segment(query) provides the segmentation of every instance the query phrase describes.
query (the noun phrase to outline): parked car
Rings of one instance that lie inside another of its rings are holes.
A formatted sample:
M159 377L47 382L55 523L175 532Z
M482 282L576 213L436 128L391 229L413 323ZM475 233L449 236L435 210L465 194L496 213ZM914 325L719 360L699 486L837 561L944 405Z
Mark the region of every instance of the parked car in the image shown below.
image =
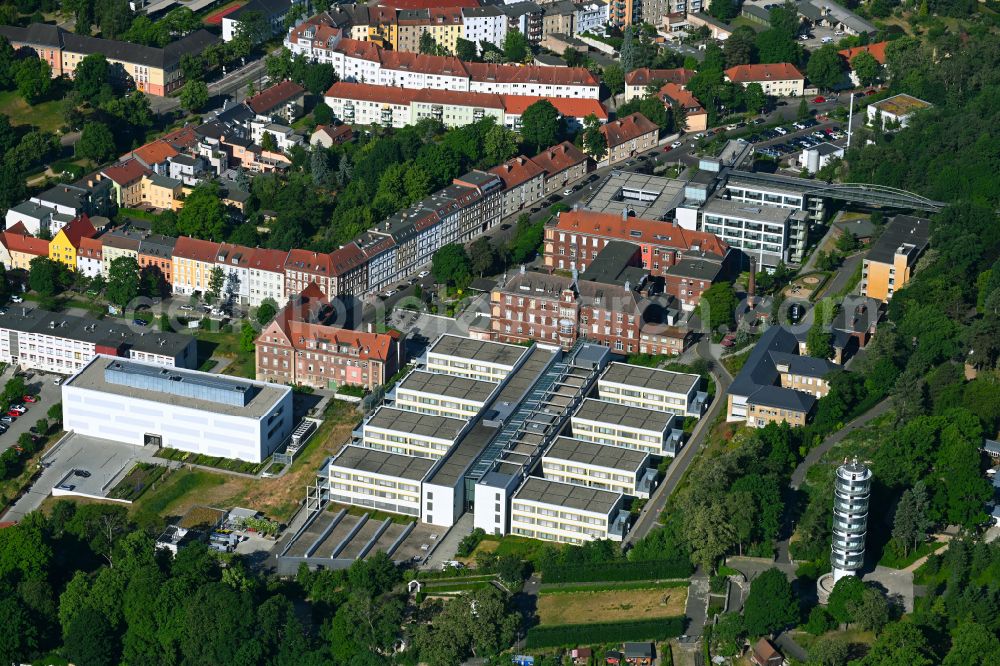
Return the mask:
M92 474L88 471L79 469L72 471L75 476L83 478L89 478Z
M683 143L682 141L678 140L676 141L675 141L670 144L671 148L675 148L680 147Z
M25 403L34 403L38 402L38 397L31 395L24 395L21 400Z
M58 386L62 384L63 379L60 377L53 380L53 385Z
M143 327L147 326L147 322L145 320L139 319L133 319L133 324L137 326Z
M430 275L430 271L426 270L422 271L418 273L418 278L422 279Z
M396 294L398 290L394 289L391 289L384 292L384 298L388 298Z
M0 423L8 424L12 424L16 420L16 416L4 415L0 417Z
M180 310L185 311L190 311L194 310L194 309L193 305L185 304L180 306Z
M815 119L809 118L802 121L802 123L805 128L809 128L817 126L819 123Z
M18 417L22 415L22 413L15 410L10 410L5 414L9 418L15 419ZM10 421L5 421L8 422L12 422Z
M11 414L11 412L17 415L22 415L28 412L27 408L23 405L11 405L9 409Z
M783 127L779 126L773 129L773 132L777 133L779 135L783 136L787 134L788 134L788 130Z
M721 344L724 347L731 347L735 345L735 340L736 336L732 333L729 333L722 339Z
M823 96L817 96L811 101L815 104L821 104L826 102L826 98Z
M0 435L4 434L7 430L8 428L9 427L5 424L0 423Z
M805 309L801 304L793 303L789 308L788 312L791 323L796 324L801 320L805 313Z
M753 120L753 123L757 125L761 125L766 123L766 118L764 117L760 117Z
M573 193L573 189L571 188L569 188L563 191L563 196L569 196Z
M20 296L16 295L12 295L10 300L14 303L23 303L23 298Z

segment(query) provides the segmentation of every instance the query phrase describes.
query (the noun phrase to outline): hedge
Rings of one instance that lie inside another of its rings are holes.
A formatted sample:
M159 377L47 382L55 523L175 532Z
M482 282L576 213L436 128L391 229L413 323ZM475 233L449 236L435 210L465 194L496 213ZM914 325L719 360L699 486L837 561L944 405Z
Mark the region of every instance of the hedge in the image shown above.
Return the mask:
M545 626L533 626L527 634L525 647L529 649L566 646L587 645L598 643L619 643L624 641L663 640L681 635L685 629L686 618L682 617L638 620L629 622L622 622Z
M690 563L685 560L654 560L650 561L635 561L591 563L558 566L545 568L542 573L543 582L550 583L621 581L671 579L687 578L693 572Z

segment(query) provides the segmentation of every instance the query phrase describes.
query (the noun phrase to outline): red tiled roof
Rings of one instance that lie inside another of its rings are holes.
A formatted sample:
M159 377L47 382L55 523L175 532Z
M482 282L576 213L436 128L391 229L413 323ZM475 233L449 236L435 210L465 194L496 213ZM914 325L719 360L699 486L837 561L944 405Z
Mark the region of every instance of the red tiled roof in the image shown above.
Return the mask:
M523 66L467 62L465 66L472 80L483 82L514 83L529 83L567 85L577 85L598 86L600 82L594 75L585 68L575 67L548 67L529 65Z
M799 80L804 78L797 68L789 63L774 63L770 64L757 64L741 65L726 69L725 73L729 80L735 83L774 80Z
M317 125L314 131L314 134L320 132L328 136L332 140L337 141L346 135L348 139L353 133L352 126L344 124L339 126Z
M481 4L479 0L382 0L378 5L400 9L432 9L446 7L454 7L459 8L470 7L468 8L477 7Z
M38 256L48 256L49 252L49 241L31 236L24 225L20 221L3 232L4 242L10 253L18 252Z
M585 153L567 140L543 151L530 159L537 165L544 170L548 176L561 172L588 159Z
M878 63L885 64L886 60L886 48L889 42L885 41L877 43L854 47L837 51L843 57L850 63L854 57L863 52L867 52L873 56Z
M612 148L628 141L658 130L658 126L646 118L643 114L637 112L625 117L608 123L600 129L605 136L608 147Z
M674 83L683 86L687 84L696 73L695 71L682 68L670 69L661 69L639 68L626 74L625 79L626 84L633 86L643 86L648 85L656 81L662 81L665 83Z
M265 114L287 102L305 94L305 89L294 81L286 80L266 89L245 101L248 107L256 114Z
M371 42L357 40L346 38L342 38L334 49L346 56L376 62L380 61L379 55L381 50L377 45ZM325 44L319 46L325 48ZM340 32L338 28L337 32Z
M173 257L178 258L190 259L205 263L216 263L221 243L202 240L184 236L180 236L177 240L173 252Z
M343 275L349 271L365 264L366 260L365 254L357 244L353 241L331 253L330 258L333 274L338 276Z
M74 248L80 247L80 240L85 237L90 238L96 236L96 230L90 221L88 216L85 214L74 218L59 231L57 235L62 234Z
M87 258L98 259L102 258L103 248L103 242L101 237L82 237L79 246L77 249L78 256L82 255Z
M544 170L537 164L525 156L521 155L511 159L504 163L489 170L492 173L497 175L503 182L505 189L510 189L530 180L544 173Z
M607 111L601 102L595 99L556 98L518 95L501 95L504 107L508 114L521 115L528 107L537 102L544 99L550 102L562 116L579 118L581 119L593 114L600 120L607 121L608 117Z
M380 60L383 69L401 70L446 76L464 77L468 76L465 63L454 56L439 56L407 52L380 50Z
M141 160L145 164L150 166L164 162L169 158L178 155L179 151L174 148L170 143L162 140L157 140L142 146L133 150L130 155Z
M168 133L159 139L165 141L179 150L193 148L199 143L199 138L193 127L185 126Z
M713 234L683 229L671 222L651 220L635 217L622 218L621 215L584 210L561 211L554 226L561 231L570 231L581 234L624 240L632 243L653 245L687 251L697 247L703 252L725 256L729 249L729 245Z
M659 94L661 98L669 107L675 104L679 104L683 109L697 113L704 112L702 105L690 92L678 85L673 83L667 83L660 89Z
M283 273L288 252L284 251L272 249L256 248L250 253L248 262L249 268L259 270L279 273Z
M106 168L102 172L105 176L119 185L124 186L135 182L141 180L142 176L152 173L141 163L135 159L128 159Z
M385 361L391 357L398 336L390 333L382 334L345 329L304 320L318 315L320 310L329 302L316 283L309 283L298 297L291 299L275 319L274 324L278 326L286 336L294 349L305 349L308 342L319 339L358 350L361 360L375 359Z
M355 83L339 81L333 84L326 93L326 97L330 97L342 99L360 100L393 105L408 106L416 96L417 90L392 86L383 86L360 83Z
M291 249L288 254L285 263L286 268L327 276L331 274L331 266L330 255L310 251L302 249Z

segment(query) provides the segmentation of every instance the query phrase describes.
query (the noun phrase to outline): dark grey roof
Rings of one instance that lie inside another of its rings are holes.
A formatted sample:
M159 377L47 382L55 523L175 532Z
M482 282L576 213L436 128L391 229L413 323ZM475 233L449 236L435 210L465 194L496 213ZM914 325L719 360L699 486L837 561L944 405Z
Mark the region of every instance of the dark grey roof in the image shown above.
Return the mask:
M823 142L813 147L811 150L815 150L820 155L828 155L843 151L843 148L829 142Z
M399 478L412 481L422 481L436 461L428 458L423 458L381 451L359 446L349 445L344 447L338 455L330 461L330 465L348 469Z
M821 359L809 356L803 356L796 353L789 353L772 351L770 355L776 366L787 366L790 373L809 377L822 378L840 367L826 359Z
M870 330L876 325L881 315L882 303L877 299L854 295L850 295L845 298L831 324L834 331L842 331L850 333L859 333Z
M600 444L567 437L558 437L542 457L563 460L624 471L631 473L637 473L649 465L649 456L647 452L619 447Z
M908 252L915 251L918 255L926 248L930 237L930 220L906 215L897 215L886 226L882 234L873 244L866 258L869 261L876 261L882 263L892 263L896 252L902 247Z
M219 41L219 38L205 30L198 30L162 48L151 47L125 42L97 38L66 32L62 33L63 49L86 54L100 53L111 59L160 68L169 68L178 64L183 54L199 54L208 46Z
M572 484L551 481L536 477L528 477L514 495L513 501L521 500L536 502L600 514L608 514L619 504L623 494L579 486Z
M478 402L485 402L496 389L496 383L440 373L436 373L419 370L414 370L397 385L397 390L406 390Z
M747 398L747 403L758 405L809 413L816 401L815 397L807 393L793 389L774 386L761 386Z
M993 440L988 439L984 439L982 450L993 455L1000 455L1000 442Z
M0 36L6 37L10 41L55 48L59 48L62 44L61 37L62 30L55 25L40 23L33 23L25 27L0 25Z
M627 241L611 240L601 249L596 258L591 261L584 272L580 275L580 279L594 282L623 284L625 280L623 273L633 265L636 255L640 253L640 247ZM641 269L639 273L631 272L629 277L637 277L641 275L647 275L648 271Z
M49 335L116 348L123 347L143 352L176 357L182 355L187 347L196 343L193 337L170 332L146 331L136 331L124 324L106 320L101 321L85 317L53 312L36 308L10 307L0 322L0 327L27 333Z
M664 432L670 428L674 418L674 413L628 406L607 401L588 398L583 400L573 417L596 422L619 426L623 428L641 429L656 432Z
M666 274L679 276L709 282L713 282L718 279L723 270L721 258L713 254L687 252L681 261L665 270Z
M440 337L429 350L429 353L458 357L466 359L512 367L516 365L523 356L528 353L528 349L517 345L486 341L446 334Z
M159 234L151 234L141 239L139 245L139 252L146 255L155 256L167 259L171 258L177 239Z
M89 195L86 191L70 185L57 185L37 195L35 195L39 200L77 209L86 209L89 199Z
M519 17L526 14L540 13L544 12L542 6L534 2L528 1L524 1L505 5L498 6L499 10L510 17Z
M637 388L643 388L686 395L701 382L701 377L695 374L679 373L665 370L616 362L608 365L599 381L630 385Z
M364 425L365 429L372 427L388 430L404 432L417 437L425 437L453 441L467 424L466 420L419 413L390 407L382 406L376 411Z

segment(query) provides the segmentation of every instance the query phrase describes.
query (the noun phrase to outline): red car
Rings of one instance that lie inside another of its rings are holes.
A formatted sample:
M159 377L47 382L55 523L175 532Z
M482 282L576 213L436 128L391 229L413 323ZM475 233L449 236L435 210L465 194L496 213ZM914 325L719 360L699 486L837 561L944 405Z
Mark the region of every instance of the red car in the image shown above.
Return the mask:
M826 101L825 97L821 96L818 96L811 101L816 104L820 104L825 102Z
M722 339L721 344L724 347L731 347L735 345L735 341L736 337L733 333L728 334Z
M34 396L29 395L25 395L22 397L22 401L26 403L34 403L38 402L38 398Z
M22 413L14 410L10 410L5 414L10 417L15 418L22 416Z

